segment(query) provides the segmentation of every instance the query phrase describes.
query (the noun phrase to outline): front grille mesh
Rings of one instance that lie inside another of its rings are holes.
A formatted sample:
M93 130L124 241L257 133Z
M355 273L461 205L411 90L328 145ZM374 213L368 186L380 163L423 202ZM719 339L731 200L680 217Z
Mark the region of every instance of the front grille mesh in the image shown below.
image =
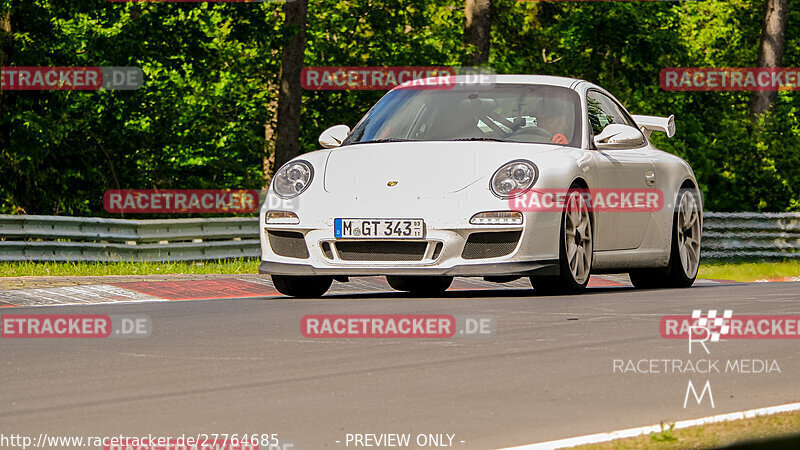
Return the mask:
M427 246L427 242L413 241L342 241L335 244L340 259L347 261L386 261L390 262L401 261L419 261L423 259Z
M309 254L303 234L298 232L278 231L268 231L269 244L273 252L280 256L304 259L308 258Z
M492 258L505 256L513 252L517 245L521 236L521 231L505 231L503 232L479 232L470 234L462 252L462 258L467 259L475 259Z

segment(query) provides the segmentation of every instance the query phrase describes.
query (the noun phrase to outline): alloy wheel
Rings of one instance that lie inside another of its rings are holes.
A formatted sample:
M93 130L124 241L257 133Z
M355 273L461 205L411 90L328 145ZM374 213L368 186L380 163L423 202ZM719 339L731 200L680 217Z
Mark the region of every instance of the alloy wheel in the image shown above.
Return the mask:
M589 276L591 268L593 244L591 222L588 207L582 195L578 192L572 192L569 197L564 226L565 247L567 260L570 271L577 284L583 284Z
M698 270L700 255L700 219L698 206L693 194L687 191L683 193L678 206L677 219L677 237L678 249L683 270L687 277L693 278Z

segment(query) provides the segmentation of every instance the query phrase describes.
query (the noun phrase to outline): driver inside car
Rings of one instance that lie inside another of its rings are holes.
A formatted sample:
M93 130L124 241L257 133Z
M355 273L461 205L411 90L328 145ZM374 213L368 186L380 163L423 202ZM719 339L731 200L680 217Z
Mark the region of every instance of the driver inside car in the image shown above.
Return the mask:
M549 114L541 117L537 117L537 126L551 133L552 134L551 141L557 144L569 144L569 140L564 134L568 128L567 123L568 119L565 115L553 114Z
M574 125L574 115L572 107L571 100L556 93L552 93L542 98L539 108L540 111L546 111L546 114L541 114L536 117L538 127L547 131L552 135L550 139L552 143L567 145L571 139L566 136L571 136Z

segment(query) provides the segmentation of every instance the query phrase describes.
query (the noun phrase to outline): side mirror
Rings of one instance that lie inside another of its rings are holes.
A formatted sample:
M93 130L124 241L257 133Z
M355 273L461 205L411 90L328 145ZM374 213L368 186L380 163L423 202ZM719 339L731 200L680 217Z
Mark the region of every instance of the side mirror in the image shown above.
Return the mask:
M622 124L608 124L600 134L594 137L594 143L598 150L638 148L644 145L645 141L643 133L639 130L630 126Z
M321 146L325 148L334 148L339 147L344 140L348 135L350 131L349 125L336 125L323 131L318 140Z

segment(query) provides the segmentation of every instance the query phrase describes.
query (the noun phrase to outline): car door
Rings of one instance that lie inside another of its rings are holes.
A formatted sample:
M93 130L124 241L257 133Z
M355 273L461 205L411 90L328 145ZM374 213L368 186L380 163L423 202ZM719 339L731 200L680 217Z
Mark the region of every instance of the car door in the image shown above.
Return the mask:
M596 150L592 152L598 168L598 183L606 199L614 199L607 194L620 193L635 189L651 189L655 181L655 170L649 147L646 141L641 147L609 150ZM606 225L597 230L596 242L597 250L617 250L634 249L640 247L648 229L652 213L648 211L610 211L596 210L595 214L601 217L601 222ZM630 125L636 128L635 123L621 106L610 97L597 90L588 90L586 96L589 127L591 133L590 140L611 123Z

